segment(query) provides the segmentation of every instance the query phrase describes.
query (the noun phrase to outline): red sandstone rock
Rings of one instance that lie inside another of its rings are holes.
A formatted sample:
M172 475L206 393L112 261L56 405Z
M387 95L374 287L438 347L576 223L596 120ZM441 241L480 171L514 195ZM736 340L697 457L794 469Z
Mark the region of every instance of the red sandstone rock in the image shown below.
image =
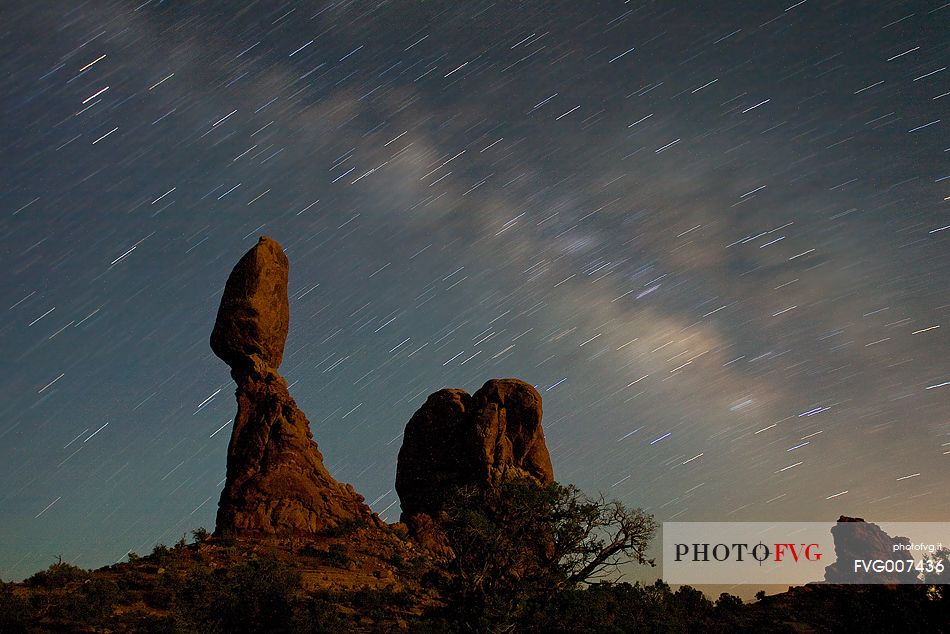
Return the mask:
M398 459L395 487L401 502L403 520L412 528L429 527L433 518L437 518L447 499L459 487L472 485L486 491L509 479L527 476L541 483L553 482L553 472L541 425L542 412L541 397L531 385L516 379L497 379L489 381L471 397L462 390L446 389L432 394L407 424ZM423 513L429 518L413 518Z
M262 236L257 244L240 259L227 280L210 341L213 352L236 371L247 372L262 364L274 370L280 366L289 325L289 305L287 291L289 262L280 245L270 237Z
M289 263L279 244L263 236L257 245L240 260L230 275L224 291L211 341L212 351L232 367L232 376L238 384L236 392L238 407L228 451L226 484L220 498L216 524L217 534L253 533L286 535L318 533L346 522L359 521L380 522L350 485L337 482L328 472L310 430L308 421L288 392L286 382L276 371L281 360L289 322L287 287Z

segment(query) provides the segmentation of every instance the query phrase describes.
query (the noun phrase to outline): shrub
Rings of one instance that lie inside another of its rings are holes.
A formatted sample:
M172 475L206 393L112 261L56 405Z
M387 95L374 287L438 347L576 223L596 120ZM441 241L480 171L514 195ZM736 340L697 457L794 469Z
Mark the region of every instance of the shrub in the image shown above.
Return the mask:
M143 601L147 606L158 609L169 609L174 605L175 591L170 587L163 585L159 585L148 589L142 593L142 597Z
M196 567L190 571L185 581L178 589L177 598L182 614L196 630L204 632L272 632L277 633L298 631L294 626L296 596L301 586L300 573L274 560L254 558L220 570L212 571L206 568Z
M168 558L171 552L171 550L163 543L158 543L153 549L151 556L156 562L160 564L165 562Z
M348 618L341 612L338 598L329 592L317 592L298 602L295 608L293 618L293 631L317 634L345 632L352 629L352 617Z
M177 624L174 616L165 616L138 610L133 610L114 617L109 624L111 630L121 632L133 632L137 634L181 634L182 630Z
M85 579L88 573L84 570L74 565L62 561L62 557L59 557L57 562L50 565L47 570L38 572L33 575L24 581L24 584L29 587L61 588L66 586L68 583Z
M393 552L389 559L390 564L397 568L403 568L406 564L405 558L399 550Z
M321 552L321 558L327 563L334 566L343 568L347 566L351 561L345 546L341 544L331 544L325 553Z
M28 602L24 599L15 595L13 591L13 585L0 582L0 632L12 634L18 634L30 631L30 625L34 620L32 610Z
M716 610L733 611L739 608L744 604L740 597L726 593L721 593L715 604Z
M203 527L198 528L193 530L192 535L196 543L201 543L207 541L211 537L211 533Z
M119 601L121 594L118 585L113 580L92 577L81 585L78 595L81 599L81 606L80 611L85 613L90 620L99 621L111 615L115 604Z
M71 623L80 623L84 625L97 625L102 623L111 616L115 605L119 602L120 594L118 585L113 581L99 577L91 576L79 584L69 587L66 591L47 595L46 614L56 620Z
M412 597L408 592L402 591L396 591L391 588L384 588L380 589L365 587L359 589L351 595L350 601L353 606L362 608L384 606L406 608L412 604Z
M301 555L311 557L320 557L323 552L324 552L312 545L308 544L300 548L297 552Z

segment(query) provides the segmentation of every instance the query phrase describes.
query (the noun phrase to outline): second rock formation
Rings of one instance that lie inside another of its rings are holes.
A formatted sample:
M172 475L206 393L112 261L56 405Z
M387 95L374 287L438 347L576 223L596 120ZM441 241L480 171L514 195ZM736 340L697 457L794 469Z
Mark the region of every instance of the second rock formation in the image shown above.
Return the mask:
M496 379L489 381L472 396L459 389L444 389L432 394L407 424L398 458L395 487L402 506L402 519L417 536L428 531L449 499L460 487L473 486L487 492L510 478L528 477L542 484L553 482L553 471L541 426L542 410L540 394L529 384L516 379Z

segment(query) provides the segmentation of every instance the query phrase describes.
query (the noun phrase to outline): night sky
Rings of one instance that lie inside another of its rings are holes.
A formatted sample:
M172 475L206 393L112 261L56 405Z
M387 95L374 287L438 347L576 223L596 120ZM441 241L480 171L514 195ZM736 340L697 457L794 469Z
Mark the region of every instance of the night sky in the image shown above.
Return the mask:
M832 521L842 514L881 520L950 521L950 163L950 2L919 2L550 2L156 2L4 0L0 9L0 263L0 578L18 580L59 556L86 568L106 565L214 522L233 414L233 381L207 344L224 284L233 264L265 233L282 243L290 260L291 327L282 369L335 478L353 484L385 520L399 519L393 482L403 426L430 393L447 386L474 391L492 377L520 377L544 396L544 427L557 479L644 508L661 521Z

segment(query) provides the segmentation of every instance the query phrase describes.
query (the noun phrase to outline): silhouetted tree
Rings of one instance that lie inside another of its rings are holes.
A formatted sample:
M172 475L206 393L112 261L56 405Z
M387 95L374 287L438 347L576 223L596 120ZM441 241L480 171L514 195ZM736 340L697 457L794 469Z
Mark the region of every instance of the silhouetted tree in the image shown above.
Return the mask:
M630 561L653 565L644 555L657 526L653 517L639 509L627 509L621 502L589 498L576 487L557 484L539 485L532 480L507 481L496 490L485 493L473 488L462 489L450 502L442 524L455 557L451 563L447 592L448 604L446 612L461 630L503 632L512 631L546 609L557 595L583 584L591 583L603 576L613 567Z

